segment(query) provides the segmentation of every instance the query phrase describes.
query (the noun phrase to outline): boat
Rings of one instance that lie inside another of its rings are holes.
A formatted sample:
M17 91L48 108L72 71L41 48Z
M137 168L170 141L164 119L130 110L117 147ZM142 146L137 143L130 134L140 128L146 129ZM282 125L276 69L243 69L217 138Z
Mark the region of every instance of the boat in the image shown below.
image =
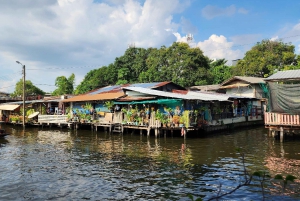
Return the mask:
M7 132L3 129L0 129L0 138L4 137L8 135L10 134L6 133Z

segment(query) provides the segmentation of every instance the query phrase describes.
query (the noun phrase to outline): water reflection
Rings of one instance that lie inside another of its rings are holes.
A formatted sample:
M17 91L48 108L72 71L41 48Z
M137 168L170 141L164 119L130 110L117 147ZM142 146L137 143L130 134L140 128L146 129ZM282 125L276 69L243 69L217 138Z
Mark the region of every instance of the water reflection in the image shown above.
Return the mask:
M86 130L57 130L57 131L35 128L23 130L9 127L6 129L12 129L12 135L5 139L5 146L0 148L0 171L2 182L0 186L6 193L0 195L0 200L25 200L29 199L42 200L52 199L57 200L80 200L84 199L97 200L188 200L187 194L207 198L215 194L221 184L224 192L239 184L243 177L243 165L240 154L236 152L236 147L240 147L245 153L246 166L249 171L266 170L273 175L278 173L285 174L299 174L299 141L293 141L281 144L268 137L264 129L245 130L223 135L212 135L199 138L188 139L179 138L159 138L127 134L110 134L103 132L97 132ZM261 200L258 180L253 186L242 188L227 199ZM266 184L270 186L268 194L271 199L280 198L280 183ZM284 194L293 196L283 198L298 199L299 194L295 186Z

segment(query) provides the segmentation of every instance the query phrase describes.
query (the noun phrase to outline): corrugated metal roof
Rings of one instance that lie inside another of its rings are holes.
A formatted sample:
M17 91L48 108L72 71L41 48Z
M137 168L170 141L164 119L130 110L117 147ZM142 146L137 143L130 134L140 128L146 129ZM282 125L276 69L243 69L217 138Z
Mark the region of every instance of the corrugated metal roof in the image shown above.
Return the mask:
M239 76L235 76L225 81L220 85L223 86L230 83L231 82L235 80L241 80L246 82L250 84L254 84L265 83L264 78L257 77L253 77Z
M168 84L173 82L167 81L163 82L160 82L144 83L126 84L122 85L118 85L108 86L93 90L81 95L91 95L103 93L114 92L122 91L122 88L127 87L135 87L152 88L157 88L161 86L167 85Z
M194 93L198 94L202 97L205 97L210 98L215 100L224 101L231 99L254 99L256 98L251 98L244 96L238 96L234 95L234 96L230 94L226 94L210 92L194 91L189 91L188 95L189 94L193 94Z
M224 101L228 101L230 97L230 96L225 94L213 93L197 91L190 91L186 94L189 95L191 95L203 98L208 100L211 99L209 100Z
M5 110L12 111L18 108L19 107L21 106L19 105L5 104L1 105L0 106L0 110Z
M280 71L276 73L265 79L263 80L269 81L286 80L300 80L300 70L288 70L286 71Z
M150 96L152 97L148 96L150 97L139 97L128 96L118 99L118 101L134 101L147 100L154 99L157 97Z
M84 95L92 95L106 92L117 89L117 88L121 88L121 85L116 85L112 86L108 86L101 88L95 90L87 93Z
M233 88L246 87L250 85L251 84L245 84L237 83L235 84L227 85L219 87L222 89Z
M218 85L207 85L193 86L189 87L189 90L194 90L209 91L217 91L220 87L220 85L216 84Z
M140 93L158 96L165 97L175 98L189 100L194 100L213 101L227 101L228 99L228 97L224 96L214 96L208 95L204 93L202 94L199 92L194 92L190 91L186 94L181 94L169 92L167 92L156 90L146 88L136 87L126 87L123 89L128 90L135 91Z
M129 85L128 87L137 87L150 88L154 88L166 85L167 84L171 82L153 82L151 83L137 83Z
M25 101L25 104L37 103L42 102L48 102L46 101L45 101L41 99L39 100L35 100ZM15 104L22 105L23 103L23 101L18 101L14 102L8 102L4 104Z
M81 102L86 101L103 100L113 100L121 97L125 95L123 92L118 92L116 93L104 93L92 95L81 95L73 97L72 98L63 100L62 102Z

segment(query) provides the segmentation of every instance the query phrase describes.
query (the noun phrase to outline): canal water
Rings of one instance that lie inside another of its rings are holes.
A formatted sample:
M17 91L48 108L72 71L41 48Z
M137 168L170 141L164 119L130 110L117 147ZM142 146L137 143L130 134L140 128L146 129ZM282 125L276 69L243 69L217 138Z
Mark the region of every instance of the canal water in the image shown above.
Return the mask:
M28 128L24 132L22 127L15 127L7 125L0 125L12 134L0 140L0 200L191 200L187 195L192 195L195 199L200 197L206 200L217 195L219 191L223 193L230 191L244 181L244 166L250 174L256 171L265 171L273 177L277 174L285 175L291 174L300 179L300 139L290 138L283 143L269 136L267 130L263 128L242 129L220 134L213 134L195 138L185 138L178 136L157 137L135 134L109 134L105 132L86 130L81 130ZM265 200L300 200L300 195L299 183L288 183L285 188L280 181L267 178L263 185ZM244 186L220 200L263 200L260 178L255 176L249 186Z

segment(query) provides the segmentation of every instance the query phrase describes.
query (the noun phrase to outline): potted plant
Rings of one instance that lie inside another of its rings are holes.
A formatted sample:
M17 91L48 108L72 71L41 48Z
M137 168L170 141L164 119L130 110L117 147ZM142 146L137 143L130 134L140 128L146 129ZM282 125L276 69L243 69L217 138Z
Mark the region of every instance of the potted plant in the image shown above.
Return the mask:
M183 127L184 126L185 118L184 116L180 116L179 123L179 127Z
M90 103L86 103L86 105L84 107L85 110L88 110L90 114L92 114L94 109L93 108L92 104Z
M179 127L180 116L176 115L174 115L173 118L173 122L175 125L175 127Z
M113 114L113 108L114 104L113 101L106 101L104 104L105 107L108 108Z

